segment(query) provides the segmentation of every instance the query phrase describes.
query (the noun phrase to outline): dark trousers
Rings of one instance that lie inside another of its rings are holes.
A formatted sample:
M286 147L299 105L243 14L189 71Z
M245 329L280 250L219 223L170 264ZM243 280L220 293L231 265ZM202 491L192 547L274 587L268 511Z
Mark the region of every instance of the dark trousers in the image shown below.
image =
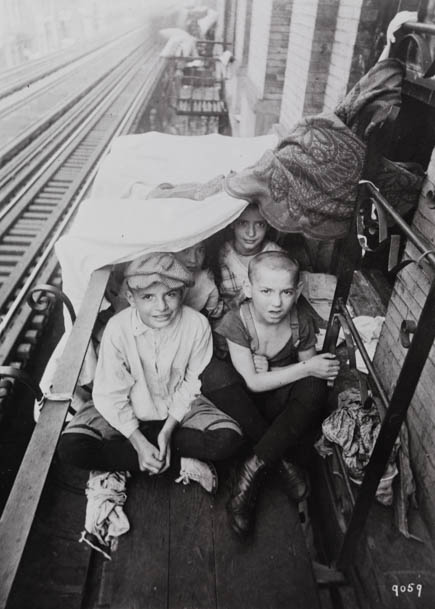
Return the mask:
M228 370L229 363L214 361L203 379L203 393L219 408L237 421L246 437L251 444L256 455L268 463L272 463L285 456L303 463L311 450L317 431L326 414L326 382L314 377L305 378L285 387L272 391L260 393L253 393L248 390L242 378L235 373L231 377Z
M68 433L62 435L58 447L58 452L61 459L66 462L82 469L111 471L116 470L122 470L139 471L138 457L136 451L128 439L121 435L110 439L99 439L85 433ZM177 460L181 457L188 457L215 461L227 459L239 448L242 442L241 435L230 429L223 429L206 431L184 427L177 427L172 435L171 442L172 456ZM157 447L157 437L165 421L150 421L141 423L140 429L144 436Z

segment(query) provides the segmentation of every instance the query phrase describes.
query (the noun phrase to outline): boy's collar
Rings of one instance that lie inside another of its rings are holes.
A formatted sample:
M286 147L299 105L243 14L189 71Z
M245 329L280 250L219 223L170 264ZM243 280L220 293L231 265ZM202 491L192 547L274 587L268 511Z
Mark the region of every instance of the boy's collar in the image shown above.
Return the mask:
M147 332L153 332L155 331L160 332L173 327L177 324L182 314L183 307L180 307L180 310L178 314L174 319L171 324L160 329L156 329L152 328L144 323L141 318L136 308L132 308L132 328L134 336L138 336Z

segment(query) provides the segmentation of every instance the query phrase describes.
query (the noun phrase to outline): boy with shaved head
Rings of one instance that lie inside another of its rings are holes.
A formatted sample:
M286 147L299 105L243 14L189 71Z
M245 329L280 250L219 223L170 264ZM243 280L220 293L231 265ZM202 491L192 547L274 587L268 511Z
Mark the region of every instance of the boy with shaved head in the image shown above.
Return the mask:
M245 292L248 299L237 311L229 311L215 330L226 338L232 363L241 378L239 382L220 390L216 396L218 405L238 421L252 446L252 454L240 465L228 507L231 526L238 535L244 536L252 530L254 506L259 487L266 471L277 463L288 494L293 500L300 501L308 494L308 481L302 469L297 465L298 453L307 448L307 441L322 420L325 400L326 380L336 379L340 365L333 354L316 355L314 326L311 317L298 302L303 287L299 277L299 265L283 252L263 252L251 259Z

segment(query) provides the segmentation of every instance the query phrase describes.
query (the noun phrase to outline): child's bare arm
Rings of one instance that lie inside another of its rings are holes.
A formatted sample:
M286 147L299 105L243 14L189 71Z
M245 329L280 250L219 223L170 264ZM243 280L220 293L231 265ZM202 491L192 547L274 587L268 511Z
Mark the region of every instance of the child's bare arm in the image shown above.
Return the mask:
M257 372L255 368L253 357L250 349L227 340L231 359L234 366L244 379L249 389L254 392L261 392L275 389L301 379L311 374L308 370L308 362L303 362L265 372Z
M232 362L235 368L244 379L249 389L254 392L260 392L272 390L309 376L314 376L320 378L333 380L337 376L339 368L338 362L333 354L324 354L311 356L311 349L305 352L301 352L302 357L300 362L265 372L257 372L254 363L253 357L250 349L227 340ZM305 354L310 356L306 359L302 359Z

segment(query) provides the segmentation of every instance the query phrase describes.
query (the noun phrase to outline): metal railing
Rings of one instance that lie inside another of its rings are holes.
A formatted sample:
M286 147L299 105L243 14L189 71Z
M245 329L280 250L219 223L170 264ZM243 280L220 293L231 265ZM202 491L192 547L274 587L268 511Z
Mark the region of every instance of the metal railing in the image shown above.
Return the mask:
M325 340L325 349L334 349L340 327L343 326L354 342L354 347L358 349L368 369L369 383L385 409L385 413L378 436L351 514L338 559L338 566L344 568L352 564L356 544L363 530L376 494L379 482L384 473L409 407L435 337L435 274L417 324L412 329L413 335L392 395L389 399L345 305L349 291L353 272L360 255L355 222L355 226L344 245L346 262L341 267L338 273L337 287ZM421 254L413 263L420 264L424 259L435 272L435 251L415 233L380 193L372 182L361 180L359 204L364 205L368 198L375 204L379 215L386 214ZM360 209L355 209L356 216L360 213Z

